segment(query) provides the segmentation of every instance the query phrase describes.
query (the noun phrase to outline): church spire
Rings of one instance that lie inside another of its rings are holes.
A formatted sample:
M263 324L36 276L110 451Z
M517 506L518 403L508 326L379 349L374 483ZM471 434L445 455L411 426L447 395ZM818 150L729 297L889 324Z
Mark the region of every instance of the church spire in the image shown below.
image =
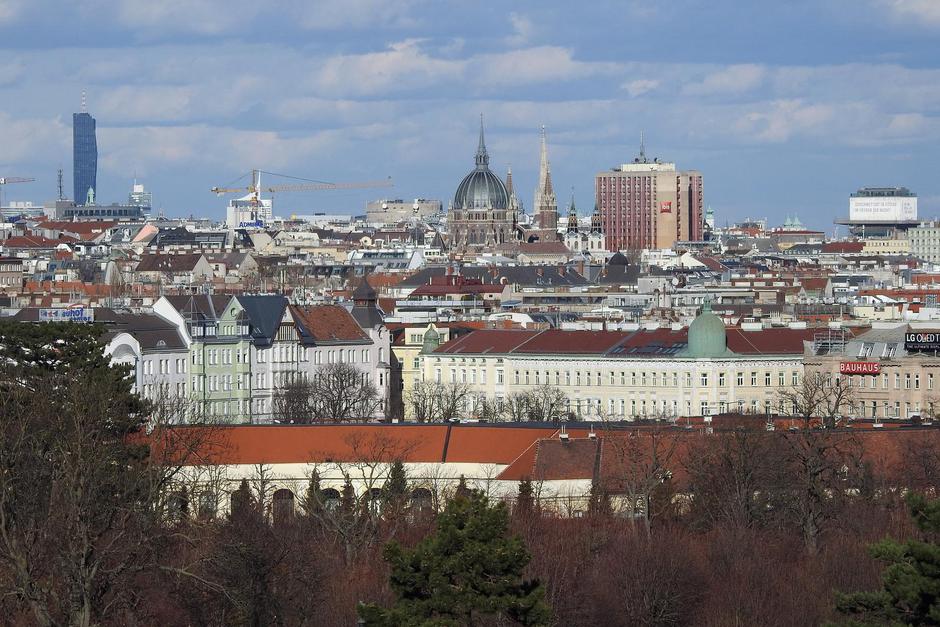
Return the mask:
M539 182L535 191L534 206L534 215L537 221L537 225L541 229L554 231L557 227L558 221L558 208L551 178L550 164L548 159L546 130L543 124L540 130L540 159Z
M570 233L578 233L579 230L577 212L575 205L574 193L574 189L572 186L571 198L568 209L567 231Z
M479 168L488 167L489 159L485 144L483 120L483 115L481 112L480 117L480 124L478 148L476 153L475 160L476 166Z

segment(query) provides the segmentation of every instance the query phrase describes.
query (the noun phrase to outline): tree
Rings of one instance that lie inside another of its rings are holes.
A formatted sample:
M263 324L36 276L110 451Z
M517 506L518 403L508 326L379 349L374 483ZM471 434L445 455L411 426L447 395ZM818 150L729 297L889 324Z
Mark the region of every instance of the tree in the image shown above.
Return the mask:
M390 609L373 604L360 606L359 611L366 625L393 627L431 625L473 625L479 616L498 616L523 625L548 625L550 612L544 601L544 591L539 581L524 581L522 574L530 558L521 538L508 536L509 514L504 503L492 505L478 492L472 492L468 498L454 498L439 517L437 531L410 551L393 542L385 546L384 557L391 566L390 584L398 599Z
M546 384L526 391L515 392L509 395L506 400L506 410L511 421L558 422L568 419L568 398L560 388Z
M849 625L940 625L940 545L936 541L936 534L940 533L940 500L929 500L915 492L906 497L910 513L916 525L929 538L925 540L914 539L903 542L888 538L870 546L870 555L887 564L882 574L882 590L837 595L837 608L841 613L860 618L861 622L852 620Z
M410 417L419 422L446 422L458 419L463 416L466 408L467 401L471 396L471 391L469 385L462 383L452 383L428 382L418 381L412 389L407 391L405 397L405 407Z
M381 407L383 401L374 385L366 379L366 374L351 364L345 363L334 363L319 367L313 378L307 383L310 409L310 422L342 422L367 419L372 418Z
M132 381L128 367L111 367L99 340L102 330L99 326L70 323L40 325L2 320L0 327L0 579L11 582L1 602L15 601L17 613L28 611L34 624L87 626L109 617L132 618L135 604L134 582L145 572L159 571L159 548L170 532L165 508L186 505L163 497L185 459L190 439L203 430L165 436L160 424L149 439L142 431L148 422L149 405L132 392Z
M313 388L309 382L299 379L295 379L283 385L274 392L272 403L273 419L282 423L291 424L302 424L311 422L313 414Z
M523 477L519 483L517 496L514 513L518 518L527 519L531 517L535 511L535 503L533 487L531 480L527 477Z
M833 379L820 373L806 373L796 385L777 392L777 401L782 413L803 419L805 429L810 426L813 419L821 419L825 428L834 428L846 414L852 414L857 406L854 390L849 379L837 377Z
M382 495L385 512L387 517L396 517L402 513L406 507L409 498L407 477L403 462L397 459L392 464L389 470L388 476L382 488Z

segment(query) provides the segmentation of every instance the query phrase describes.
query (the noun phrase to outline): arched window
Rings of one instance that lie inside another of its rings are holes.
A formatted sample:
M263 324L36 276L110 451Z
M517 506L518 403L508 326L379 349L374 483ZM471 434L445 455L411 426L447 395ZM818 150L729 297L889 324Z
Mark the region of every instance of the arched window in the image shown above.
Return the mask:
M418 511L429 511L432 507L432 493L426 488L420 487L414 489L411 494L411 506Z
M274 524L282 524L287 522L294 516L294 495L292 491L286 488L282 488L275 491L273 495L273 504L272 511Z
M341 496L339 492L333 488L327 488L321 491L321 496L324 507L327 511L334 511L339 508Z

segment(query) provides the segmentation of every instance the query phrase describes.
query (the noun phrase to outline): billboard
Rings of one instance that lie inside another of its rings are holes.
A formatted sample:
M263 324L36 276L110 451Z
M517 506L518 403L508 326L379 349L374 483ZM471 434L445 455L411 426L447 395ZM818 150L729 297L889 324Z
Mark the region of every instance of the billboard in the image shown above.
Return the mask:
M39 309L39 322L78 322L89 323L94 322L94 311L92 308L79 305L74 305L64 308L45 308Z
M940 332L907 332L905 335L905 350L910 352L925 351L940 351Z
M850 210L849 217L851 221L870 222L893 222L917 220L917 198L913 196L894 196L888 197L852 196L850 200Z
M672 213L672 201L662 201L660 204L660 213Z

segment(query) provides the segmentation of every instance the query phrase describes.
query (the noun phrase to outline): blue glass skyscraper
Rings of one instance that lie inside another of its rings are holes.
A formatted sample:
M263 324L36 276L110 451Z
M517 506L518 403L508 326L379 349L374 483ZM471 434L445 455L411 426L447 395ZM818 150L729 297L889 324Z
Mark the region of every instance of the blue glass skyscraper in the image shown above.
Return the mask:
M97 195L97 186L96 182L97 162L96 120L85 111L73 114L73 178L74 198L75 204L84 205L89 197L89 190L93 190L92 198Z

